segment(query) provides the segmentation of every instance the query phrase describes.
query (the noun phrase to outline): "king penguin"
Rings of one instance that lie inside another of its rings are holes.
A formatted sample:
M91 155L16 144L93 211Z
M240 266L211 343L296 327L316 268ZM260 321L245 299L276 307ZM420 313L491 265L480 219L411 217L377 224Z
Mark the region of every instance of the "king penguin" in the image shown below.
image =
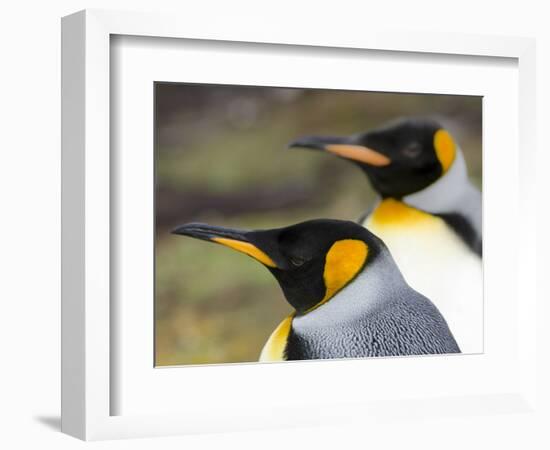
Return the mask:
M260 361L272 361L360 357L458 353L459 348L444 319L432 302L408 286L384 243L364 227L349 221L317 219L282 228L251 231L238 230L198 223L187 224L174 229L174 233L221 244L248 255L263 264L277 280L287 300L295 311L283 321L270 336L261 353Z
M377 129L349 136L307 136L293 142L288 146L323 150L355 163L363 170L378 195L377 202L361 217L360 222L384 241L389 248L406 280L416 290L432 300L446 319L463 353L478 353L483 351L483 296L481 258L482 246L481 197L480 191L470 183L462 151L449 132L434 120L422 118L407 118L395 121Z

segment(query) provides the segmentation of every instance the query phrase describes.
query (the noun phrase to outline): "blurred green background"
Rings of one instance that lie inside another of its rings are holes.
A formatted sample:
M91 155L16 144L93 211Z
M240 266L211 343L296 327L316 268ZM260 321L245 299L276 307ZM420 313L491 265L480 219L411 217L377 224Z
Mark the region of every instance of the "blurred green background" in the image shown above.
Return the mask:
M480 187L482 174L481 149L482 102L480 97L381 93L165 83L157 83L155 87L156 131L156 240L155 355L156 365L176 365L257 361L262 347L273 330L291 310L275 280L263 266L246 256L221 246L170 234L172 228L189 220L242 228L272 228L320 217L356 220L372 201L374 196L363 173L352 164L327 154L304 150L285 150L288 141L307 134L349 134L367 130L401 116L426 115L440 120L452 133L464 152L472 180Z

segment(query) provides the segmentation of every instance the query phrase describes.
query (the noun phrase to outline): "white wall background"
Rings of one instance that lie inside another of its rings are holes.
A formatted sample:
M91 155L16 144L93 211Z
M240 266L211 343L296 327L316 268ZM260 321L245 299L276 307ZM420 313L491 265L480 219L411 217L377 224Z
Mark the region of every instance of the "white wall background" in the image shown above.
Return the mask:
M283 27L323 27L333 34L340 27L367 27L384 24L391 28L431 31L452 31L488 34L531 36L538 39L538 80L539 204L541 208L539 270L541 287L548 287L545 253L548 249L550 175L550 146L546 138L550 115L550 17L543 1L527 0L513 2L468 0L448 2L438 1L340 1L327 3L303 1L195 1L65 0L49 1L13 0L0 8L1 53L0 82L0 178L2 213L0 239L1 265L0 276L0 349L2 353L0 377L0 448L47 448L66 449L92 445L96 448L221 448L298 448L302 446L324 448L351 446L362 448L462 448L467 445L476 448L549 448L546 426L550 419L536 421L528 416L482 417L424 422L403 422L400 428L365 425L363 431L342 427L233 434L85 444L59 433L59 414L60 272L59 267L60 219L60 17L84 8L129 9L145 11L193 9L193 14L201 14L207 28L213 15L231 21L238 17L275 23ZM550 379L548 357L541 357L541 375L546 381ZM550 318L550 308L543 304L539 312L542 326ZM541 326L541 338L550 343L548 327ZM549 388L544 388L540 396L550 405ZM546 442L536 442L538 436L545 436Z

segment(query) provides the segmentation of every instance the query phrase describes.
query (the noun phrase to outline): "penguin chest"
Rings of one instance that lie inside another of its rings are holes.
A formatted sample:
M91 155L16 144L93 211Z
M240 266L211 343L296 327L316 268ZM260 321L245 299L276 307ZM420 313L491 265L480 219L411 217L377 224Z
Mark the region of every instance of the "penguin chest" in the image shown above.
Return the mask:
M363 225L385 242L408 284L433 302L446 320L460 348L463 353L477 353L483 351L483 296L481 260L442 219L411 207L392 199L387 199L367 218Z

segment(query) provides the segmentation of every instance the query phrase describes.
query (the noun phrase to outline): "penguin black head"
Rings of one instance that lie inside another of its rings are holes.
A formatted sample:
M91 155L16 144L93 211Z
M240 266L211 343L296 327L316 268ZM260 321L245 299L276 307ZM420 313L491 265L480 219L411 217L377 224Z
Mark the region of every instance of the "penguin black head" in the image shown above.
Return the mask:
M384 245L378 238L360 225L347 221L321 219L304 222L283 228L251 231L238 230L198 223L186 224L176 228L173 233L192 237L221 244L246 254L252 257L267 267L278 281L288 302L295 308L298 314L305 314L326 302L350 282L369 264L377 257Z
M457 149L452 137L439 123L429 119L408 118L397 121L377 129L355 135L339 137L327 136L311 136L300 138L288 145L292 148L299 147L323 150L354 162L364 170L374 187L382 197L400 198L419 191L434 183L447 172L455 160Z

